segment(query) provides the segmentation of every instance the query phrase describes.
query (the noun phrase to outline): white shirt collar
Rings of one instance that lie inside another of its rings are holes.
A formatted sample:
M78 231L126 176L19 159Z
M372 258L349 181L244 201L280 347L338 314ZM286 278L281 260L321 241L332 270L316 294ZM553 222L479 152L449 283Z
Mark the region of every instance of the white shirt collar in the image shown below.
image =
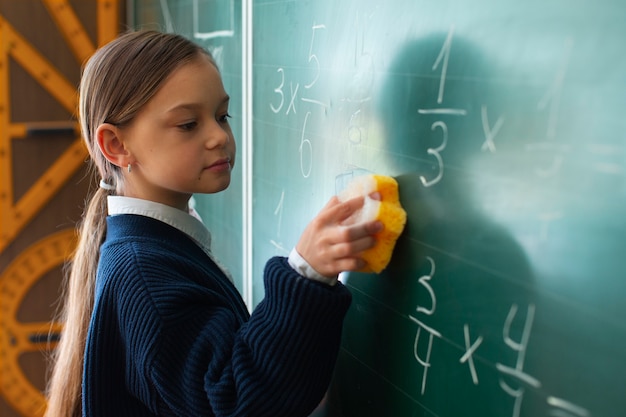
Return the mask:
M108 214L112 216L123 214L143 215L163 222L181 231L191 237L208 255L232 282L233 278L230 273L211 253L211 236L209 230L205 227L199 214L192 208L187 212L157 202L124 196L108 196ZM336 278L323 277L312 268L305 259L300 256L294 248L289 257L289 262L292 268L307 278L334 285L338 282Z
M130 214L141 215L161 221L181 231L191 237L206 252L210 254L211 240L211 236L209 231L204 225L198 213L192 208L187 212L156 202L136 198L121 196L108 196L108 214L112 216L123 214Z

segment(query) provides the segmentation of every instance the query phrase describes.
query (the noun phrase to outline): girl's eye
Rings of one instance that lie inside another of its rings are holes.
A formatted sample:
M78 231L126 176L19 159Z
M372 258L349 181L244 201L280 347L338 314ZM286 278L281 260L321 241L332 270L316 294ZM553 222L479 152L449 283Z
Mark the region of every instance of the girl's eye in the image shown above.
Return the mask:
M221 123L228 123L228 119L232 118L230 117L232 116L228 113L226 113L218 118Z
M192 131L196 127L198 123L196 121L192 121L190 122L189 122L178 125L179 128L184 131Z

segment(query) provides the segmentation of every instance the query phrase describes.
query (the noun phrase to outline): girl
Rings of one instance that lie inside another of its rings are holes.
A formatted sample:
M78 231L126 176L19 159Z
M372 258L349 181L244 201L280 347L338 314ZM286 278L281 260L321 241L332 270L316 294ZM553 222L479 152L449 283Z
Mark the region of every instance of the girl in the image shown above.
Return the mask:
M179 35L143 31L125 34L96 52L85 66L80 87L79 112L82 133L101 181L84 214L78 246L69 275L64 314L65 325L50 383L47 416L246 416L307 416L319 403L328 385L338 350L343 318L351 301L349 292L336 278L339 272L363 267L359 253L375 244L374 234L383 226L376 222L347 227L341 223L364 204L362 197L341 204L334 197L310 223L288 259L276 257L267 262L264 278L266 297L250 316L233 283L212 258L209 233L187 205L192 193L217 193L228 187L235 158L235 142L228 121L228 98L213 59L204 50Z

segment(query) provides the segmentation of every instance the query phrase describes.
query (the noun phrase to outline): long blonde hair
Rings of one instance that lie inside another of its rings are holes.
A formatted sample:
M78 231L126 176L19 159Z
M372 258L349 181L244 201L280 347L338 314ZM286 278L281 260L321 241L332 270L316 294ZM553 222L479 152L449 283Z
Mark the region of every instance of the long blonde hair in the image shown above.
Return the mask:
M89 152L96 181L103 179L110 184L115 184L117 193L122 194L124 186L120 168L107 161L98 148L95 137L97 128L103 123L110 123L122 128L131 123L139 111L154 95L170 74L180 66L195 59L200 53L209 54L197 45L182 36L151 31L128 32L101 48L89 59L83 70L79 91L79 113L82 135ZM47 389L48 403L46 417L65 417L81 415L81 389L85 344L94 303L94 288L100 248L106 233L106 196L112 192L98 187L87 204L79 231L79 241L65 282L63 310L59 318L64 326L59 344L54 354L54 365Z

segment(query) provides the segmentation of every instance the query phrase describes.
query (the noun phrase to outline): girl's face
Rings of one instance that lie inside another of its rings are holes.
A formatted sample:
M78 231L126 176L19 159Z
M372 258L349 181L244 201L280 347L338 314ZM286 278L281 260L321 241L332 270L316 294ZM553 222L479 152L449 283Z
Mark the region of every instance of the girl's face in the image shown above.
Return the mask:
M219 72L206 56L200 54L198 58L174 71L156 94L138 114L131 124L122 130L123 139L134 160L131 173L126 176L125 195L154 201L184 209L192 193L215 193L225 189L230 185L231 173L235 160L236 147L228 118L229 97L225 92Z

